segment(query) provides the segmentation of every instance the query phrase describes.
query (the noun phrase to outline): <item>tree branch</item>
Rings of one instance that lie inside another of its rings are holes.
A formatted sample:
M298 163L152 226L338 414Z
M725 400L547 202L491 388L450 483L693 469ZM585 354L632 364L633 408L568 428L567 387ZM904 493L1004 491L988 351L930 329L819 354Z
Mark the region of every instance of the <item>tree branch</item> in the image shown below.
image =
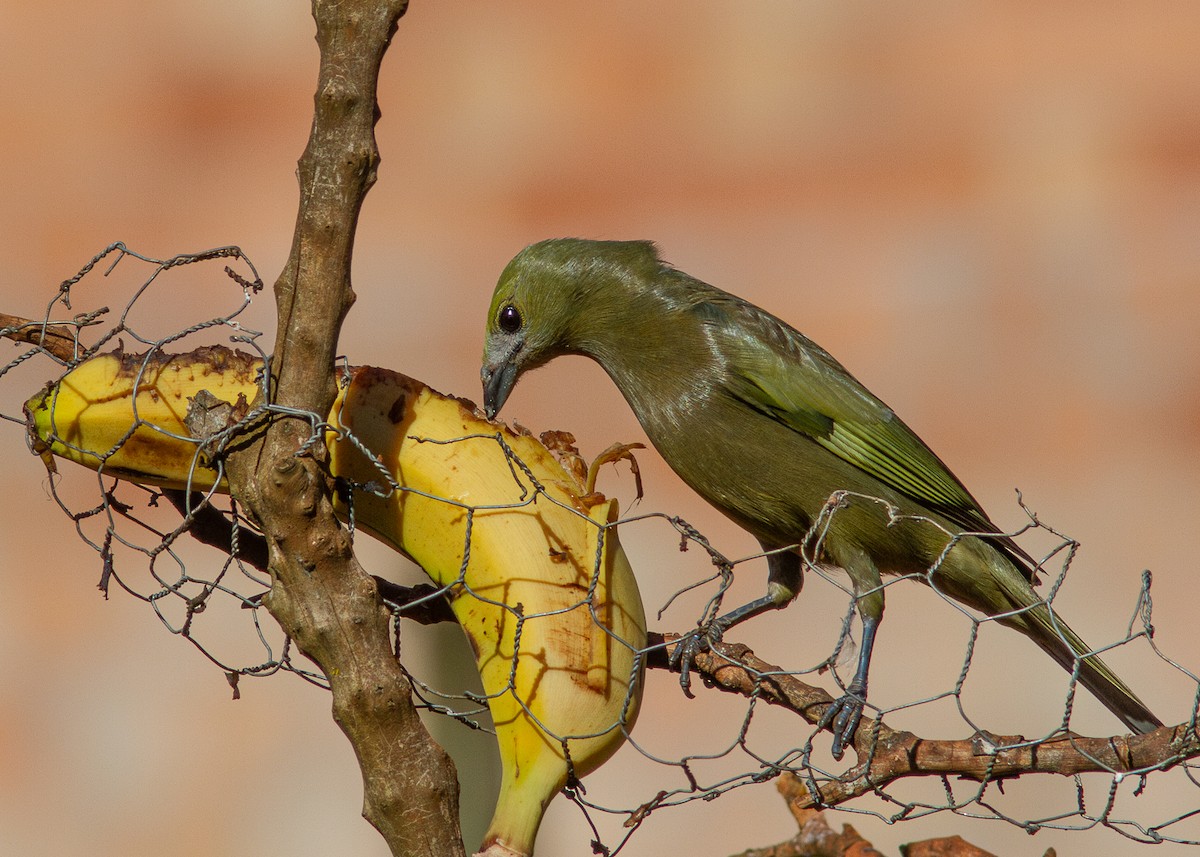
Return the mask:
M1031 743L1021 736L976 735L962 740L929 740L864 717L855 735L853 748L860 762L838 778L819 782L809 776L804 779L805 790L789 799L796 809L832 807L906 777L955 775L980 780L996 780L1031 773L1050 773L1068 776L1088 772L1123 773L1168 769L1200 754L1200 740L1190 723L1161 728L1149 734L1091 738L1070 733ZM799 714L813 725L818 725L833 699L825 690L807 685L781 668L758 659L746 645L726 643L696 656L693 668L715 688L747 697L756 697ZM669 653L680 638L675 635L651 635L650 644L665 643L647 662L647 667L668 668Z

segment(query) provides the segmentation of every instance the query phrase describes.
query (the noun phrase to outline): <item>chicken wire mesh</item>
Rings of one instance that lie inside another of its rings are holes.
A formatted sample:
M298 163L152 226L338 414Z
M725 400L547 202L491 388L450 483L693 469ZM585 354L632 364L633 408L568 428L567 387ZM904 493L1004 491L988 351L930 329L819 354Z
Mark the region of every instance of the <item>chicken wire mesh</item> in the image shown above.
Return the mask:
M832 761L828 733L817 725L821 708L833 699L805 683L812 679L844 694L854 648L855 594L842 577L821 563L821 541L831 519L854 504L881 504L889 526L938 527L933 520L900 515L876 497L835 493L799 549L807 572L843 595L845 607L833 640L800 647L794 658L807 664L769 665L741 646L719 644L696 664L706 683L730 692L737 705L724 707L722 738L697 749L659 746L632 730L641 667L677 668L668 655L676 635L652 634L648 644L615 638L635 656L626 699L604 731L562 734L540 724L570 754L571 740L619 730L656 776L615 800L595 800L572 775L565 793L584 813L600 853L621 853L647 819L680 804L712 800L737 789L794 774L811 804L894 823L942 813L1007 822L1029 832L1107 827L1136 842L1198 844L1194 810L1156 814L1154 794L1195 787L1196 714L1200 680L1153 643L1151 575L1144 573L1123 634L1092 651L1103 654L1131 644L1147 648L1191 690L1191 714L1171 736L1140 750L1122 739L1086 739L1071 733L1079 665L1066 684L1059 718L1035 737L992 735L987 715L968 700L980 636L997 618L980 616L942 594L938 608L959 617L964 632L958 672L947 685L900 700L869 698L853 764ZM334 433L370 461L375 478L341 484L347 527L357 526L356 498L384 498L415 492L390 470L378 450L326 416L288 412L264 398L246 406L236 424L203 442L158 426L144 426L192 447L191 474L209 464L219 473L213 485L172 487L139 484L112 463L144 422L136 423L109 448L93 451L93 474L67 463L49 484L52 496L80 537L97 555L98 585L106 598L117 591L147 604L167 631L186 640L224 672L237 696L240 679L287 672L326 688L326 678L303 659L264 609L263 597L271 586L263 537L234 500L220 494L222 447L271 417L283 414L308 420L313 432L298 454ZM676 631L707 628L728 598L735 577L760 575L763 553L731 560L685 519L662 513L627 514L610 523L598 522L553 495L498 432L419 440L439 444L493 444L507 462L512 500L505 504L472 505L450 497L422 496L458 509L463 519L458 573L439 585L401 587L377 578L381 596L392 614L393 648L400 658L403 617L429 622L452 620L443 596L462 590L505 611L515 625L516 649L526 626L581 610L597 623L596 595L606 534L642 529L704 559L696 579L668 598L656 615L670 615ZM253 264L234 246L159 261L114 243L63 283L36 323L4 316L0 334L27 344L0 372L3 380L29 361L52 361L59 378L94 355L117 352L133 374L135 390L147 372L184 349L230 344L249 353L243 359L268 363L259 332L246 326L244 316L263 286ZM555 504L584 519L599 535L588 584L562 609L540 613L471 590L472 521L480 512L522 508L539 503ZM138 318L142 305L172 294L171 275L201 270L207 296L234 296L227 312L162 335ZM419 706L472 727L488 729L488 698L517 690L515 652L509 683L487 695L446 685L436 677L412 676ZM1038 541L1045 604L1053 602L1066 580L1079 546L1026 509L1029 523L1011 536ZM83 281L110 274L118 264L145 266L146 272L118 314L105 306L76 312L72 302ZM971 737L954 741L925 741L887 727L890 720L919 723L913 712L948 706ZM1036 771L1066 774L1057 804L1035 806L1010 797L1017 775ZM936 566L920 574L888 578L885 589L912 577L936 590ZM569 439L552 441L570 468L583 472ZM216 548L202 563L180 547L194 539ZM26 429L26 414L0 414L17 429ZM964 535L945 532L946 554ZM777 711L788 712L790 726L779 729ZM260 368L254 383L266 384Z

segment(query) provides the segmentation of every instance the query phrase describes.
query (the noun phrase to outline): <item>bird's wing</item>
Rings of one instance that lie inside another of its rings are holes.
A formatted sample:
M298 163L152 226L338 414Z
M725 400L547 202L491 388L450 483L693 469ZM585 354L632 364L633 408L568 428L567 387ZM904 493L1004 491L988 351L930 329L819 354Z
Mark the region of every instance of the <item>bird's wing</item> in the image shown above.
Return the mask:
M720 351L728 356L725 384L728 393L756 410L807 437L845 461L968 531L1000 533L965 487L918 436L823 349L777 318L739 299L724 295L695 308L714 336L720 338ZM1021 559L1016 564L1029 574L1033 560L1008 537L995 539L1003 548Z

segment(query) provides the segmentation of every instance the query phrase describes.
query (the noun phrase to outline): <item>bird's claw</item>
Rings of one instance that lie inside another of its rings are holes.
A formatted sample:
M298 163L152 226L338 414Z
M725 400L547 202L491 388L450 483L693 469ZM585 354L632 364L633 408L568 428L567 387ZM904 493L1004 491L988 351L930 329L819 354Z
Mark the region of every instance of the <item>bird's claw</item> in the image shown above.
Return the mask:
M829 728L833 735L832 754L835 760L841 760L847 747L852 746L855 732L862 718L865 701L865 693L851 686L843 696L836 700L827 708L818 725L819 728Z
M696 656L711 648L713 644L720 642L723 628L715 622L707 628L698 628L679 640L669 659L670 666L679 668L680 676L680 685L687 698L694 698L691 688L691 667Z

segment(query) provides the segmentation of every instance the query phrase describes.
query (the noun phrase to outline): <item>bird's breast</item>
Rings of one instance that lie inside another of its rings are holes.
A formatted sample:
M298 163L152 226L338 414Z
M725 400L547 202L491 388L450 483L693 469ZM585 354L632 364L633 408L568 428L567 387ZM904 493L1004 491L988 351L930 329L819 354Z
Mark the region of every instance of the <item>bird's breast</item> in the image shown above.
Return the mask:
M638 416L651 442L676 473L703 498L765 542L787 540L790 534L807 531L811 518L810 509L819 508L827 496L819 499L806 480L800 479L807 450L795 433L747 408L738 407L717 392L694 389L663 406L645 408Z

